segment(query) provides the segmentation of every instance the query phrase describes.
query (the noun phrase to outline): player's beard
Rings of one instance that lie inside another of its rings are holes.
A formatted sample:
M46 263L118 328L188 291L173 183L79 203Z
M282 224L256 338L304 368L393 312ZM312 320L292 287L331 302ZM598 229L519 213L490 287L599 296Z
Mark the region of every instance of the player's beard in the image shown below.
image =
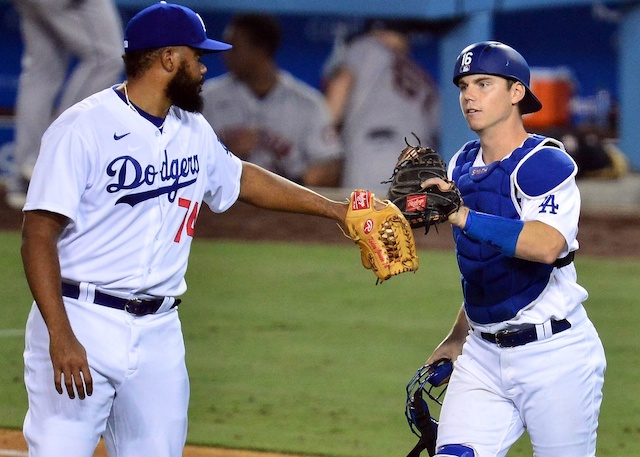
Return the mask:
M183 62L173 78L169 83L165 91L167 96L175 106L189 112L202 112L204 103L203 99L200 94L201 88L203 81L202 77L195 79L190 76L186 68L186 64Z

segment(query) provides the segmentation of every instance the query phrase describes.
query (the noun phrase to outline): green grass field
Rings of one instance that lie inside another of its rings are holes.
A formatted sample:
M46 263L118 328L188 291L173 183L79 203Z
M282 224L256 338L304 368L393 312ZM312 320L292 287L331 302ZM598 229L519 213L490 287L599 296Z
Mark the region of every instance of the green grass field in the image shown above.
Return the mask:
M421 268L417 273L401 275L375 287L375 276L361 267L357 247L268 243L245 243L196 240L187 277L189 287L180 310L187 347L187 359L192 385L189 443L345 457L384 457L405 455L416 442L404 419L405 385L451 326L460 302L458 274L452 253L420 251ZM638 302L640 261L576 257L580 282L591 292L586 306L603 339L608 359L604 401L600 418L598 456L632 455L640 445L640 393L637 387L640 371L636 352L640 346ZM0 336L0 427L20 428L27 404L22 379L23 329L30 301L19 257L19 236L12 233L0 233L0 252L3 257L3 273L0 282L3 297ZM531 456L526 436L513 447L510 457Z

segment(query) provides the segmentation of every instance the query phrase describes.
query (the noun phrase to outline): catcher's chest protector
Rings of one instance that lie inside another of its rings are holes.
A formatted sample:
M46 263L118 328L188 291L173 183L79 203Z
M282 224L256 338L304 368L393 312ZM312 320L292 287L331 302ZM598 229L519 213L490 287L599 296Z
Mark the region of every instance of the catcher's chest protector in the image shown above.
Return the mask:
M553 266L505 256L491 246L474 240L467 236L458 228L454 226L453 231L456 242L458 263L461 272L466 312L474 322L484 324L498 322L510 319L521 309L537 298L547 285ZM515 191L511 176L521 159L545 138L534 136L525 141L522 147L517 149L507 158L500 162L495 162L487 166L472 167L479 149L479 141L474 141L465 145L456 162L452 176L461 192L465 204L471 209L512 219L521 219L512 197Z

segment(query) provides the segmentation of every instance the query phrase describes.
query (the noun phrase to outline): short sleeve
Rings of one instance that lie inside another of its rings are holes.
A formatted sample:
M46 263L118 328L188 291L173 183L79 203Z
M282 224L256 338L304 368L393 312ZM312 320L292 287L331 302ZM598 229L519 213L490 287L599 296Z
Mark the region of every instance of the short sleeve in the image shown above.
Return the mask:
M570 251L578 248L577 239L578 225L581 203L580 192L573 178L559 188L541 197L533 198L529 198L523 197L521 202L522 212L521 218L525 221L537 220L553 227L561 233L565 239Z
M24 211L37 210L44 210L60 214L76 222L78 210L82 196L86 188L92 184L91 174L93 159L91 150L86 139L82 137L78 131L72 127L57 125L47 131L43 137L40 151L28 191Z
M213 139L210 156L207 165L207 185L204 200L212 211L219 213L227 210L238 198L240 191L240 182L242 171L242 161L236 156L213 134Z

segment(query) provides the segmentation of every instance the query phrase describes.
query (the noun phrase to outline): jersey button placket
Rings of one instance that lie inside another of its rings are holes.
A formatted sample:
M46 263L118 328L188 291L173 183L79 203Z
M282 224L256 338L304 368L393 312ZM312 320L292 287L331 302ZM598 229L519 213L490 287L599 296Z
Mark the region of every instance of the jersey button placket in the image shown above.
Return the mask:
M147 234L147 239L149 244L150 256L143 269L143 275L142 284L145 285L149 283L153 271L150 262L154 257L154 253L158 252L159 248L159 239L158 235L161 229L163 221L168 211L170 203L167 194L159 194L157 197L159 205L155 205L149 211L149 224ZM156 142L155 146L156 152L154 165L157 171L152 187L157 190L170 183L163 180L162 169L169 165L164 163L167 157L165 153L166 145L166 141L161 135L161 131L156 131Z

